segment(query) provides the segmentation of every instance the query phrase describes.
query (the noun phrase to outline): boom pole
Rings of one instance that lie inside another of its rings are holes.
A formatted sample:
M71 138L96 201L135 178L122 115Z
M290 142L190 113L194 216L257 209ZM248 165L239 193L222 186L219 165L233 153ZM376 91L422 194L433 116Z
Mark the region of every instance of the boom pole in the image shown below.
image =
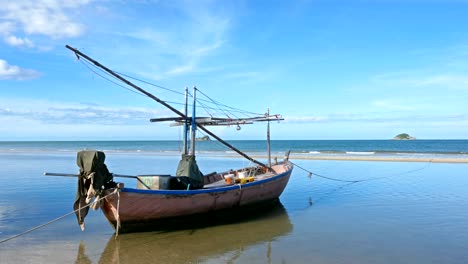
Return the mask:
M90 57L83 53L79 51L79 50L68 45L64 46L70 50L74 52L78 59L82 57L89 61L98 67L102 69L121 81L140 92L159 103L166 107L187 121L187 116L167 103L161 100L157 97L136 85L121 76ZM196 126L205 132L209 135L213 137L223 144L247 159L261 166L271 170L271 168L261 162L254 159L236 148L228 143L217 136L200 124L197 123Z

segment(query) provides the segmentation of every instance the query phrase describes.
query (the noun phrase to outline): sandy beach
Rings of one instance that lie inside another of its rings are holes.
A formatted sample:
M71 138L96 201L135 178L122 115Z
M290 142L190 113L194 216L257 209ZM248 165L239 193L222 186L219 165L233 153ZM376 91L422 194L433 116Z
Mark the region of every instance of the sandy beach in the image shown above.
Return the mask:
M291 155L290 158L292 160L298 159L299 160L325 160L348 161L365 161L388 162L421 162L444 163L468 163L468 157L455 157L437 157L433 156L429 157L406 157L384 156L362 155L363 156L339 155ZM265 159L268 157L264 155L257 155L253 158L260 159ZM272 156L272 160L275 157L279 160L283 160L283 156L277 156Z
M367 156L308 156L303 156L297 155L299 156L291 156L291 159L314 160L330 160L353 161L369 161L402 162L423 162L444 163L468 163L468 158L432 157L389 157Z

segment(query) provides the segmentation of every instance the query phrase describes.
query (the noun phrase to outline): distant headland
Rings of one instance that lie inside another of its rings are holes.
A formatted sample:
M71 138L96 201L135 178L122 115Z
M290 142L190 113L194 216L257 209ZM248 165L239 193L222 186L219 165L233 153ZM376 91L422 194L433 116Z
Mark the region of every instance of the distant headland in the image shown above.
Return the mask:
M392 139L395 140L415 140L416 138L409 135L410 134L404 133L402 133L397 135Z

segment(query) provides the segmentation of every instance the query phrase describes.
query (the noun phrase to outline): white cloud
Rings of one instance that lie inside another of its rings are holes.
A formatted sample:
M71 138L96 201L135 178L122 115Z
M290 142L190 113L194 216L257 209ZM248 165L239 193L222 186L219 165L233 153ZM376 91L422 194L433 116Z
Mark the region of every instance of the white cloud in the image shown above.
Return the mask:
M8 34L13 31L15 30L15 26L14 23L10 22L1 22L0 25L0 32L2 32L4 34Z
M23 34L28 36L35 35L41 35L55 39L75 37L80 36L85 30L84 25L76 21L70 13L74 9L87 4L92 0L75 0L71 1L51 0L21 0L17 1L4 1L0 6L0 16L3 21L0 25L4 40L8 45L17 46L34 47L33 41L25 37L17 37Z
M9 65L7 61L3 60L0 59L0 80L23 80L32 79L36 78L40 76L40 73L34 70L21 68L19 66Z
M31 40L30 40L27 38L19 38L11 35L9 36L5 36L4 40L8 45L17 47L20 46L24 46L29 48L34 47L34 45Z

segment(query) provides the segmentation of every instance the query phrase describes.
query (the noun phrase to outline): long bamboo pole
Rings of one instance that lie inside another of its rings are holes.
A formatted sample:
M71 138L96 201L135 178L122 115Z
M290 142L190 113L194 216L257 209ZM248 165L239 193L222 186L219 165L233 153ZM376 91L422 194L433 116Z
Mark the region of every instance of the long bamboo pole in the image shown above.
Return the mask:
M68 45L64 46L74 52L78 59L80 56L91 62L98 67L104 70L116 78L133 88L166 107L178 115L185 119L188 117L181 112L152 94L148 92L136 85L121 76L90 57L83 53L79 51L79 50ZM271 168L261 162L258 161L249 156L228 143L217 136L207 129L201 125L197 123L197 127L216 139L242 156L251 161L261 166L271 170Z
M143 185L148 189L151 189L151 187L150 187L143 182L140 178L137 178L140 176L126 175L116 174L112 173L113 177L126 178L132 178L136 179ZM56 173L44 172L44 175L47 176L52 176L71 177L79 177L79 175L78 174L60 173ZM171 176L169 175L153 175L156 176ZM140 175L143 176L147 176L145 175Z

